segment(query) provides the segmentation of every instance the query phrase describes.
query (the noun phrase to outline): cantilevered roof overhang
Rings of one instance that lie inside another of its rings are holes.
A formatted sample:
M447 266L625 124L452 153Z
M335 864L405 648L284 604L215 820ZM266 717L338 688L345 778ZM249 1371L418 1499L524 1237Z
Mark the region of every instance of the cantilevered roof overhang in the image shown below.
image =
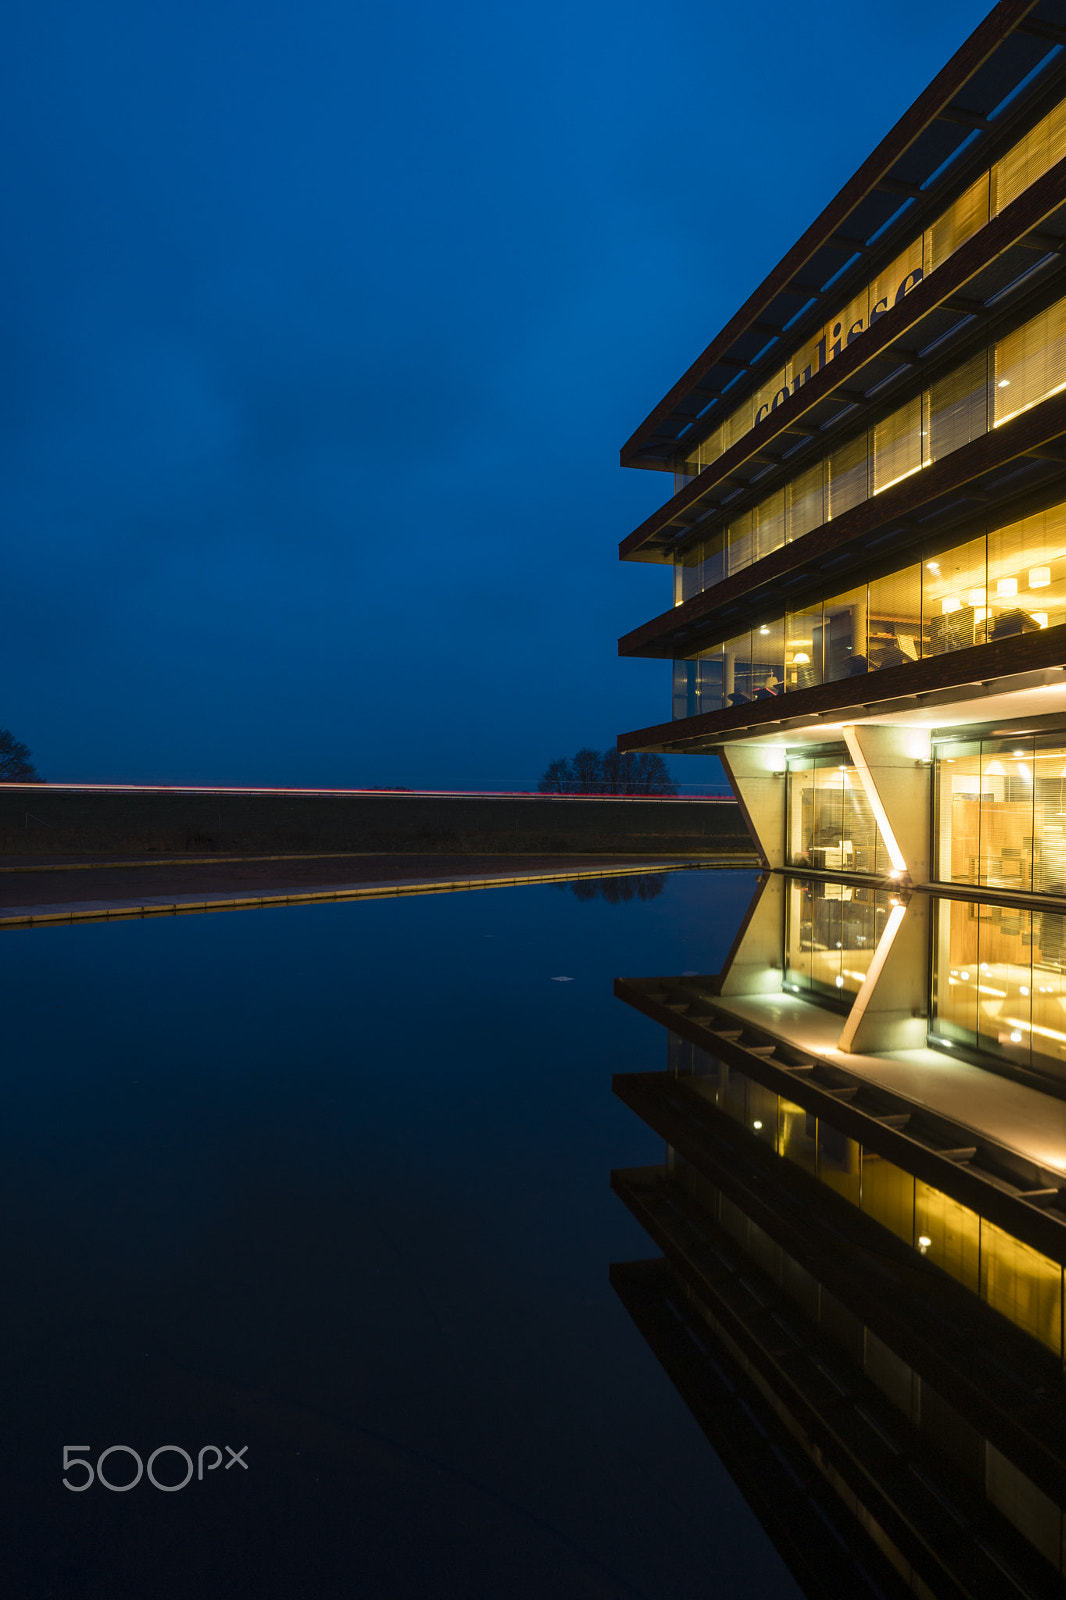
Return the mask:
M622 465L669 469L718 423L743 396L759 385L855 288L877 259L931 219L964 169L991 153L1012 112L1066 73L1066 31L1061 0L1001 0L810 227L621 449Z

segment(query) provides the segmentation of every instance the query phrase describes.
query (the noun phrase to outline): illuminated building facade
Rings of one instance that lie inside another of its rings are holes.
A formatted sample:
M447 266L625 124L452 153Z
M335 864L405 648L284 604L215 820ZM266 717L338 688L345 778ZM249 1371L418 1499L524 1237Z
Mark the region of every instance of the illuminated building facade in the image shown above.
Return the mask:
M957 1315L1001 1331L1017 1371L1035 1361L1035 1391L1062 1400L1066 1247L1066 16L1056 0L1002 0L623 448L622 464L674 473L672 498L621 544L621 556L672 568L672 605L620 641L620 654L673 661L672 719L619 737L619 748L720 756L766 868L751 908L720 974L620 984L622 996L671 1030L669 1072L618 1090L668 1142L664 1169L616 1183L664 1251L664 1264L619 1270L619 1293L664 1339L682 1305L724 1342L773 1410L779 1382L685 1254L700 1230L755 1258L774 1295L806 1304L812 1349L825 1334L815 1305L832 1303L857 1384L887 1390L863 1352L890 1350L897 1418L933 1480L967 1463L948 1499L974 1495L1007 1568L1014 1533L1040 1557L1026 1592L1042 1592L1039 1572L1064 1572L1064 1456L988 1424L995 1407L960 1389L908 1330L849 1300L828 1243L820 1262L789 1248L775 1205L789 1213L797 1186L864 1250L879 1229L902 1297L936 1280ZM902 1498L847 1500L845 1471L810 1413L807 1433L788 1403L789 1428L904 1586L919 1592L997 1593L979 1573L954 1591ZM762 1211L740 1200L730 1163L750 1160L723 1129L732 1120L765 1167ZM904 1395L903 1369L929 1396L925 1426Z

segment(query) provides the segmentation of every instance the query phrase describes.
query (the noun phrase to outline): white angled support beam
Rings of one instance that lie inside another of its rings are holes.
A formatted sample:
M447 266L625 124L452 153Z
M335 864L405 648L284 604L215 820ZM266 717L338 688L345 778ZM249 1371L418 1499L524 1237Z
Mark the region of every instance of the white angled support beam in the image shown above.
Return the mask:
M782 981L782 939L785 879L775 874L765 877L759 885L734 944L723 965L719 992L728 997L780 992Z
M724 747L718 753L740 807L742 815L754 839L763 864L768 867L784 866L786 780L784 751L753 744L735 744Z
M928 896L915 894L906 905L893 905L864 981L850 1011L839 1039L839 1049L847 1053L866 1054L915 1048L925 1045L928 1028L926 1012L926 987L928 967Z
M875 816L896 874L908 874L915 884L928 881L930 869L930 739L928 730L901 725L861 724L844 727L844 737L859 780Z

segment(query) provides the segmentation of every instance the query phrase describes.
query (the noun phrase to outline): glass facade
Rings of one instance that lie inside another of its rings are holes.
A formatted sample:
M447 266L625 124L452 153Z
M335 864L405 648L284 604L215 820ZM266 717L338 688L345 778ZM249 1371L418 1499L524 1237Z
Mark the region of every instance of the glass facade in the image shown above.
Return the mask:
M683 660L674 661L674 719L778 695L1052 627L1066 623L1066 503L1002 526L994 526L945 550L932 551L895 572L823 598Z
M955 369L934 381L928 389L818 461L752 509L741 513L676 559L681 571L674 576L676 605L898 483L1066 387L1066 297Z
M686 481L708 467L760 421L902 299L921 280L948 260L955 251L1066 155L1066 102L1056 107L988 171L984 173L885 269L818 329L756 393L745 398L679 467Z
M671 1034L668 1053L669 1070L676 1076L692 1078L719 1110L848 1201L960 1283L1012 1323L1063 1359L1062 1265L1025 1244L965 1206L840 1132L825 1120L753 1081L743 1072Z
M940 881L1012 891L1066 896L1066 738L1059 734L940 743L935 750L935 875Z
M786 926L784 972L784 986L805 995L842 998L853 997L862 986L896 897L889 891L823 880L789 877L786 888Z
M936 903L932 1023L933 1036L972 1047L1009 1065L1021 1067L1066 1081L1066 914L1054 910L1028 909L998 903L941 899Z

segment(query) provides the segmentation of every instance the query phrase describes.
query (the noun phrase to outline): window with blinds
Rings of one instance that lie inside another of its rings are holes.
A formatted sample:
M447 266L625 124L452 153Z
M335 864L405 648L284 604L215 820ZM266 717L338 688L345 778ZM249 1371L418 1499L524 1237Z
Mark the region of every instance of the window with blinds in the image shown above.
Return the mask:
M925 562L922 573L923 592L924 654L938 655L984 642L986 637L987 599L986 570L986 538L981 536Z
M785 499L784 490L780 490L757 505L752 511L752 545L753 559L757 560L781 547L785 542Z
M1066 298L996 342L994 349L994 427L999 425L1066 387Z
M726 574L726 530L723 526L707 537L701 544L700 585L702 591L722 581Z
M924 269L927 273L942 264L964 243L989 221L990 183L989 172L985 173L968 189L925 231Z
M868 436L864 433L828 455L826 462L826 520L837 517L869 497L868 466Z
M790 542L824 523L823 461L819 461L785 487L786 523L786 537Z
M815 686L822 682L822 608L820 604L787 614L785 618L785 685L788 690L799 690Z
M903 253L876 277L870 285L869 295L870 317L874 321L894 304L901 287L912 274L917 273L920 277L923 270L924 236L920 236L910 243Z
M749 566L752 560L752 513L748 511L739 515L728 524L727 533L727 561L729 573L732 574Z
M823 606L823 625L824 677L826 682L864 674L868 671L867 646L867 586L863 585L843 594L827 599Z
M928 460L935 461L984 434L988 428L988 351L983 349L961 367L934 382L929 391L929 427L926 452Z
M699 581L700 575L699 562L700 550L697 545L675 558L674 565L674 606L679 605L699 592Z
M752 674L752 692L755 699L773 698L784 692L784 623L782 618L752 629L751 638Z
M790 356L781 369L765 380L755 395L741 400L737 408L684 464L685 473L701 471L750 430L761 408L770 406L781 389L794 390L795 384L847 346L849 335L857 337L913 287L943 263L995 215L1066 156L1066 100L1053 110L989 171L983 174L886 268Z
M923 396L918 395L873 427L872 489L874 494L879 493L922 468L922 424Z
M1066 101L1057 106L997 163L993 166L991 176L991 196L992 214L997 215L1026 189L1066 155Z
M724 663L724 693L726 705L746 704L754 698L754 691L752 655L752 641L750 631L725 642L723 649Z
M917 563L901 571L875 580L869 584L868 605L868 657L871 671L902 665L922 658L921 593L921 564Z

